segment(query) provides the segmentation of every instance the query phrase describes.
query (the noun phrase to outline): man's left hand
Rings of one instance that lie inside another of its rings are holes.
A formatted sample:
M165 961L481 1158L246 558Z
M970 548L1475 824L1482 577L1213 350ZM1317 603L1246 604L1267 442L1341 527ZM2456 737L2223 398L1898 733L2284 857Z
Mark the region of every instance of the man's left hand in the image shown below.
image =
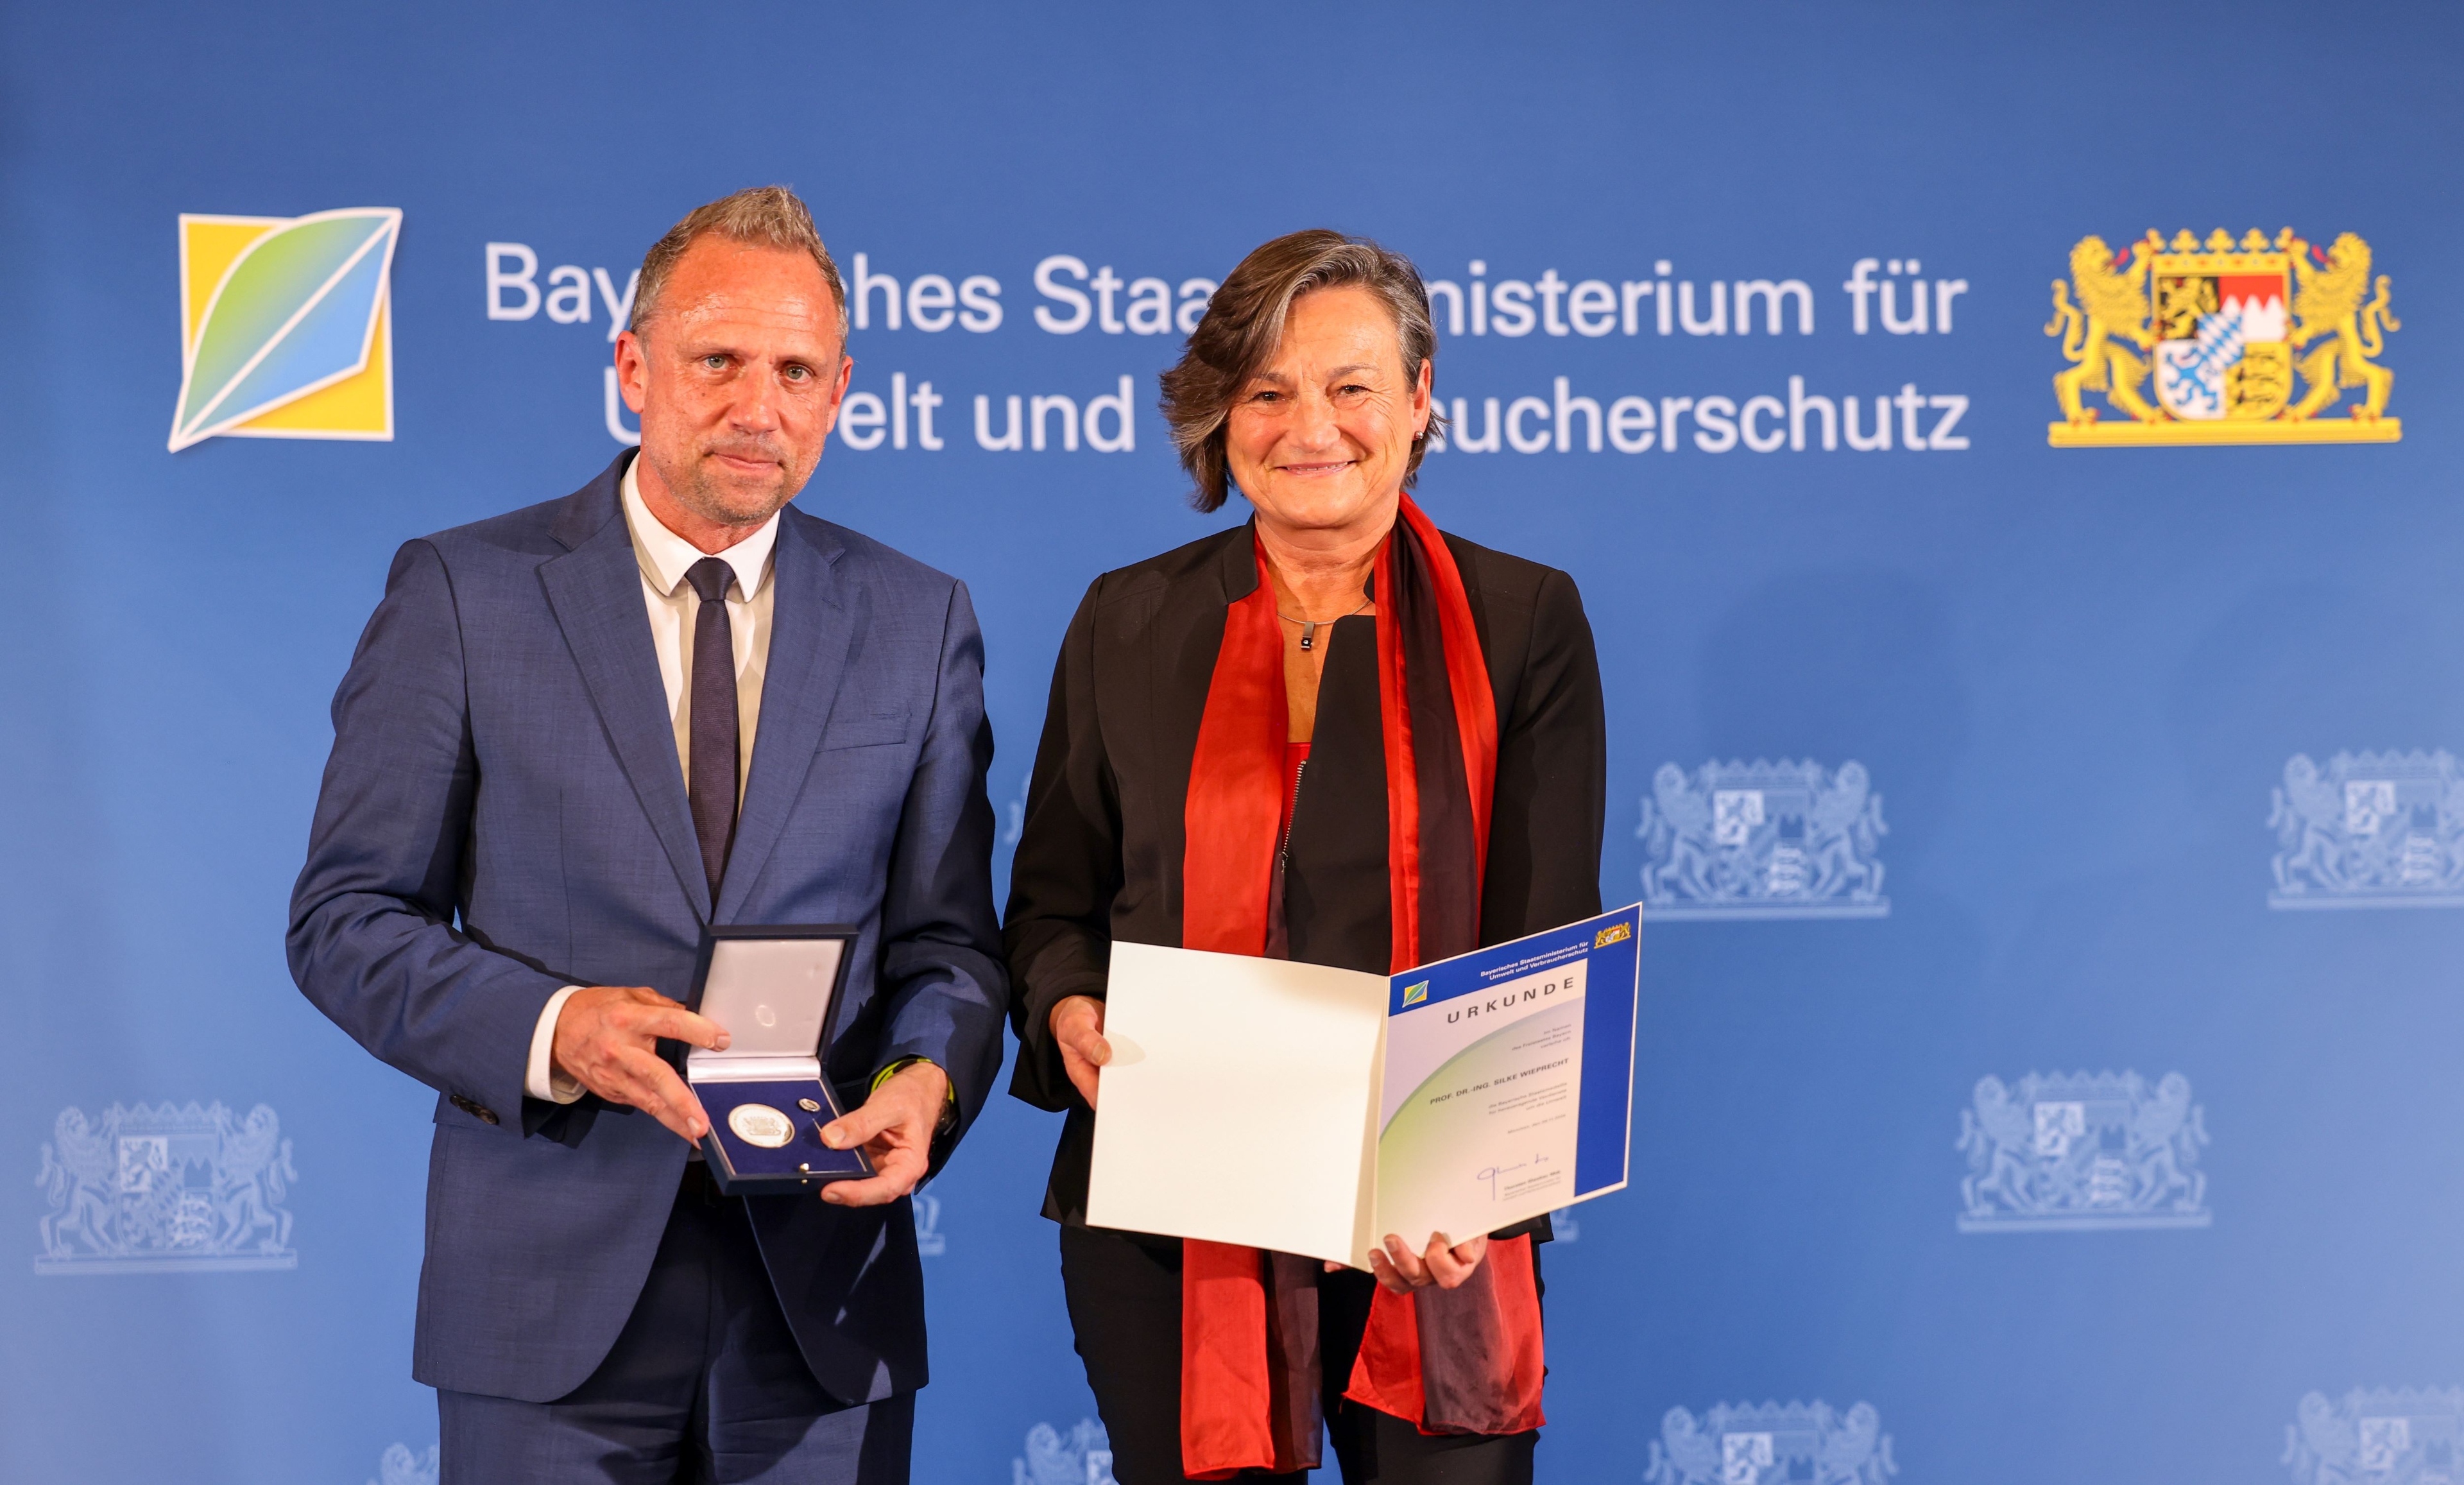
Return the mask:
M862 1146L876 1173L869 1179L834 1182L823 1187L822 1200L846 1207L884 1205L909 1193L928 1171L933 1138L947 1102L950 1085L945 1072L929 1061L914 1061L882 1082L860 1108L824 1127L823 1141L835 1150Z

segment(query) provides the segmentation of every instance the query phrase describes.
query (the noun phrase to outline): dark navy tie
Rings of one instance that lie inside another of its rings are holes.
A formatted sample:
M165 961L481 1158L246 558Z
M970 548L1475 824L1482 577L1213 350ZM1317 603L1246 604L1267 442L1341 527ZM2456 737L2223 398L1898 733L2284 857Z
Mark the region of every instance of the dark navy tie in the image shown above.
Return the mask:
M734 577L732 566L718 558L703 558L685 576L701 600L695 618L690 676L689 790L692 812L715 908L736 824L738 794L739 760L737 682L731 623L724 596Z

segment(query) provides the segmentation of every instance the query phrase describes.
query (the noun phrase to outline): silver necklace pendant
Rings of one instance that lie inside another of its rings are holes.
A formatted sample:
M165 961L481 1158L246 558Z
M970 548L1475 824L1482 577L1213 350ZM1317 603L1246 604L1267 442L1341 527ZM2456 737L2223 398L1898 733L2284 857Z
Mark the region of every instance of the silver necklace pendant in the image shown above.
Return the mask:
M1316 632L1325 625L1339 620L1314 621L1282 614L1278 607L1277 615L1282 621L1301 625L1303 630L1300 645L1302 652L1313 652ZM1357 614L1374 601L1374 596L1365 592L1362 603L1350 613L1337 618L1345 618Z

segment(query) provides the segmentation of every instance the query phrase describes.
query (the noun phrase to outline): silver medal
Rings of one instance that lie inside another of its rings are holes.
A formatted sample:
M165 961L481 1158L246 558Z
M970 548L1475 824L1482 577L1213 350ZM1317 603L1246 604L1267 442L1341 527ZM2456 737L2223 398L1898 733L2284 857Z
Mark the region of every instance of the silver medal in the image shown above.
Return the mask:
M794 1137L794 1126L786 1115L765 1104L748 1102L736 1106L728 1116L729 1125L735 1134L749 1143L763 1148L780 1148L788 1144Z
M799 1107L806 1113L817 1113L821 1111L822 1106L817 1100L807 1097L798 1099Z

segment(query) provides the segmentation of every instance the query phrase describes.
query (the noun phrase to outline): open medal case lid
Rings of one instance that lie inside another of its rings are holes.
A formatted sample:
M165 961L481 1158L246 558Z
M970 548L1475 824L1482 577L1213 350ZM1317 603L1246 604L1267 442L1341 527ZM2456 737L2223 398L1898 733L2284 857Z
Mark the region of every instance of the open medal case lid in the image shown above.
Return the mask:
M694 1008L731 1034L727 1050L689 1049L681 1067L713 1123L701 1148L722 1191L750 1194L811 1189L833 1180L869 1176L873 1170L861 1150L835 1151L821 1142L820 1129L843 1112L824 1070L839 1018L841 995L858 930L845 925L714 925L705 929L694 976Z

